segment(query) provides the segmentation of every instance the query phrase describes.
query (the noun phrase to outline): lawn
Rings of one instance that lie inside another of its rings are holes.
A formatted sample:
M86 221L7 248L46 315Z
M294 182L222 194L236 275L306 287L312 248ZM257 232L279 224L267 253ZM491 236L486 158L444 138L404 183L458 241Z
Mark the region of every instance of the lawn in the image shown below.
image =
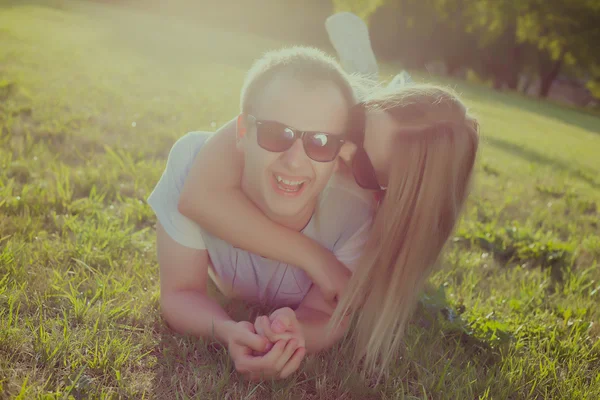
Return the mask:
M337 349L307 359L299 373L284 382L247 383L233 373L225 352L214 345L175 334L165 327L158 311L159 285L153 232L156 220L145 200L162 173L171 144L190 130L212 130L236 115L244 72L262 50L280 47L284 43L255 36L231 33L129 9L64 1L47 2L55 6L5 1L0 7L0 398L71 398L360 399L600 399L600 224L600 116L511 94L496 93L484 87L419 75L417 79L438 81L456 88L481 121L483 138L475 185L466 214L451 242L442 268L431 277L431 286L407 332L405 349L390 375L379 387L362 379L345 364L345 353Z

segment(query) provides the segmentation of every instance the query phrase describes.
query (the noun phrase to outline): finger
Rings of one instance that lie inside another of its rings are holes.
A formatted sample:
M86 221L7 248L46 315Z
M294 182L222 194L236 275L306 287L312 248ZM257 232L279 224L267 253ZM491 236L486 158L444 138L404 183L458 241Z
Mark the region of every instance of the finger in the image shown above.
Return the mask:
M274 364L274 361L279 357L280 357L284 350L288 341L286 340L278 340L273 346L273 348L263 358L265 362L265 363L269 363Z
M306 354L306 349L303 347L301 347L296 349L296 350L291 358L283 368L280 373L280 378L284 379L288 377L298 370L300 366L303 359Z
M256 333L254 326L251 322L247 321L239 321L238 324L248 329L250 332L255 333Z
M267 350L268 341L267 339L255 333L248 331L240 332L234 340L240 345L246 346L252 350L259 352L263 352Z
M271 318L271 328L275 333L282 332L289 332L294 333L300 330L300 325L296 317L295 313L292 315L283 314L281 315L277 315Z
M288 317L283 316L277 316L270 324L270 326L271 330L275 333L283 333L288 330L289 330L291 326L290 327L291 324Z
M267 339L270 343L274 343L278 341L283 339L287 340L287 337L280 335L276 335L272 330L270 326L271 324L267 316L258 317L255 323L258 332Z
M278 339L283 339L288 340L294 339L298 341L297 346L304 346L304 339L300 327L293 323L281 334L275 334ZM277 326L278 325L275 320L274 324ZM281 330L281 327L275 329ZM280 327L284 324L279 324Z
M275 318L285 316L288 318L293 319L295 318L295 311L288 307L283 307L281 308L276 310L270 314L269 318L272 322Z
M264 316L260 316L256 318L254 326L255 329L257 334L261 335L266 337L265 332L265 328L264 330L265 325Z
M270 342L267 346L267 352L273 348L273 344L277 342L278 340L283 339L288 339L282 335L275 335L270 327L271 323L266 315L262 315L264 316L257 318L256 323L259 329L260 329L261 335L265 337Z
M272 325L275 321L283 325L277 329L289 330L292 326L294 321L296 321L296 314L292 309L288 307L284 307L273 312L269 317L270 321Z
M262 357L246 356L237 359L235 365L236 371L246 377L254 376L261 373L262 371L261 365L261 361Z
M242 358L240 361L240 366L243 370L248 371L253 373L257 373L263 371L269 372L274 369L275 361L280 357L284 350L286 345L286 341L278 341L269 352L264 355L265 356L257 357L247 356Z
M261 326L264 331L265 336L272 342L274 343L281 340L287 341L293 338L293 332L289 331L285 328L278 327L276 331L272 329L272 324L268 317L265 317L262 325Z
M275 366L275 371L280 372L291 358L295 352L298 348L298 340L292 338L286 345L284 350L281 355L276 361Z
M286 341L278 341L267 354L261 357L245 357L240 360L238 364L238 371L242 370L254 378L261 379L277 376L278 372L275 368L276 361L281 357L286 345Z

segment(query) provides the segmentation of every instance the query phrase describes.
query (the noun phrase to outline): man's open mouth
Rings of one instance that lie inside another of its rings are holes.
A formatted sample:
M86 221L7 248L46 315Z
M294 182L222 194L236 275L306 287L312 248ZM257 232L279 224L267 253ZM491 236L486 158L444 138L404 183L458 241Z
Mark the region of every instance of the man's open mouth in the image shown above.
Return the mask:
M274 176L277 188L285 192L290 193L294 193L299 192L307 181L305 178L300 180L296 179L287 179L275 174L272 176Z

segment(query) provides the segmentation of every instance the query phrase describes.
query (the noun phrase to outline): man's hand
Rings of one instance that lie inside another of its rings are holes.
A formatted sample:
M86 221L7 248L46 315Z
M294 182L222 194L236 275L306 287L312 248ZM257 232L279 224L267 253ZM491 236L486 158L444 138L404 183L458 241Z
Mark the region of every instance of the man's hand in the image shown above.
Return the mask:
M256 353L263 353L267 350L270 343L265 337L258 335L252 324L244 321L232 324L229 335L228 344L229 353L234 363L236 370L251 380L257 381L262 379L285 378L293 373L298 367L305 354L305 349L298 346L298 340L294 339L277 341L267 353L261 356L255 356Z
M237 371L244 374L252 371L253 367L253 362L256 357L253 356L253 352L265 352L270 344L266 338L257 334L253 326L250 322L242 321L240 322L231 322L227 329L227 347L231 358Z
M269 316L261 316L257 317L254 327L257 334L267 338L271 343L275 343L280 340L288 341L295 338L298 342L299 347L304 347L305 343L300 324L297 319L294 311L290 307L285 307L275 311Z
M265 359L272 360L273 364L271 366L276 372L278 378L286 378L298 369L306 353L305 343L300 324L297 319L295 313L291 308L286 307L274 311L269 317L265 316L260 316L256 319L254 327L257 333L267 338L270 342L276 344L264 356ZM285 351L278 355L277 346L285 342Z

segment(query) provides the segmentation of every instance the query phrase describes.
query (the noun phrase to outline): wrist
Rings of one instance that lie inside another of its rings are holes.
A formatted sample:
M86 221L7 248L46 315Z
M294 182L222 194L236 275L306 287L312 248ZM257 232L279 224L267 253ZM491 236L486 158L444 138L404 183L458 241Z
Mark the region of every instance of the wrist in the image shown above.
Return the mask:
M230 334L233 330L233 326L237 323L230 319L216 319L216 317L213 321L213 333L216 339L222 343L229 344Z

